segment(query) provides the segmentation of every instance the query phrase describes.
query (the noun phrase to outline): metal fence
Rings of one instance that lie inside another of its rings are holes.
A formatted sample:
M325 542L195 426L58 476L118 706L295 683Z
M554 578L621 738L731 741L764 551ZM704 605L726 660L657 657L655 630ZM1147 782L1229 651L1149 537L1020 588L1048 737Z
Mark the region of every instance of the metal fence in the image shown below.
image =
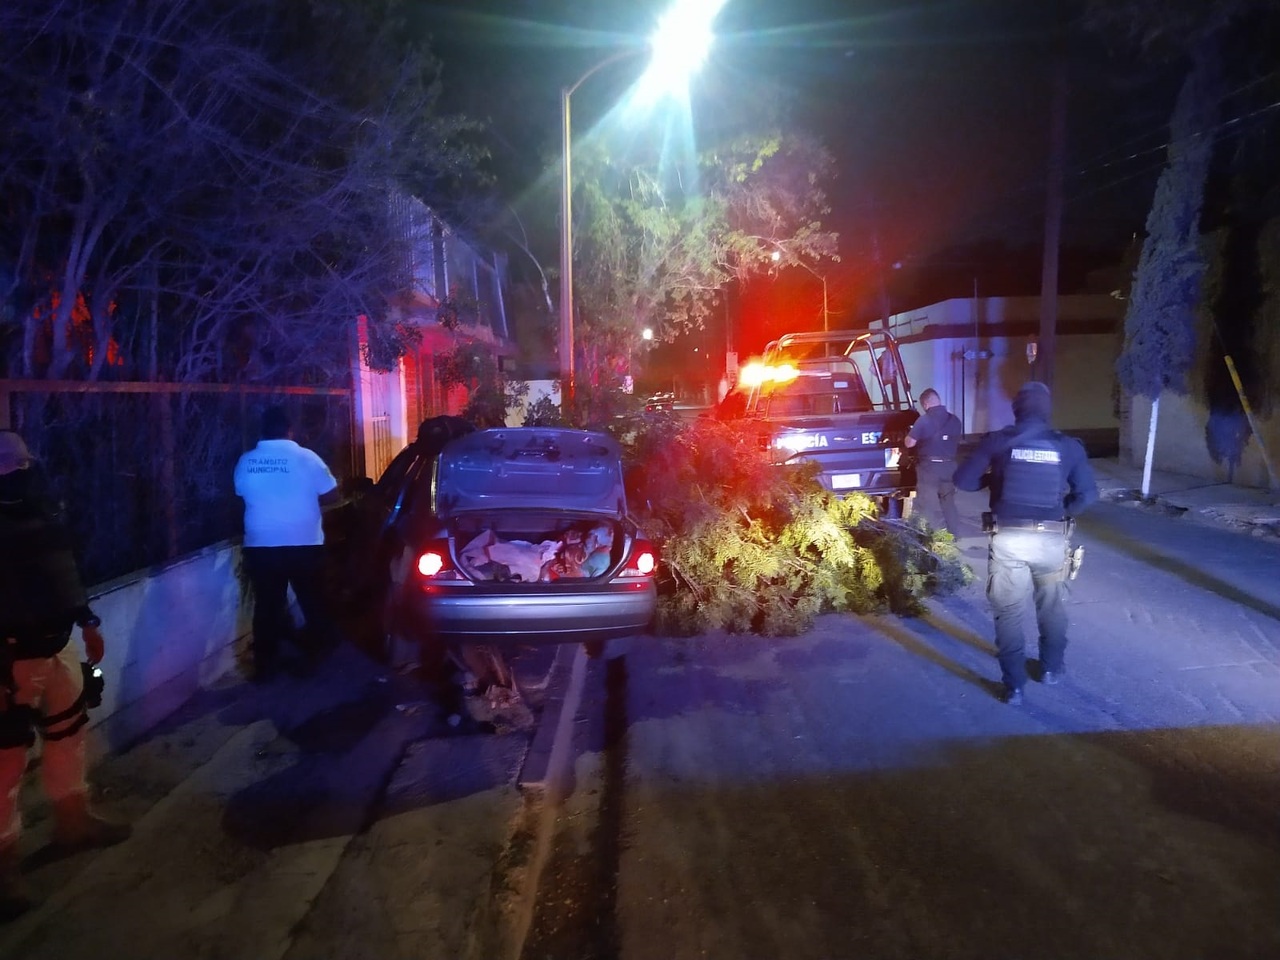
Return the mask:
M240 534L243 508L233 489L232 472L239 455L257 442L262 409L280 403L290 412L295 440L320 455L341 481L353 475L355 421L350 390L306 387L242 387L214 385L0 381L0 426L9 425L21 433L37 459L55 496L65 502L86 582L95 584L159 564Z

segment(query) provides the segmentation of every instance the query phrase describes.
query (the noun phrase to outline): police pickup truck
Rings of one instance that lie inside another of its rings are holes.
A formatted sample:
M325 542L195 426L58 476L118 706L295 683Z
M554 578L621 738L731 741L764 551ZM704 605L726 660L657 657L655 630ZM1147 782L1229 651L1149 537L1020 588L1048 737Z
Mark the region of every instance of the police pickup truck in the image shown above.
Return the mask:
M879 501L888 516L901 516L903 504L915 487L914 471L902 462L903 440L918 416L896 340L886 332L825 331L787 334L767 346L760 361L743 367L738 386L747 387L746 416L759 420L764 440L781 463L816 462L822 484L835 493L861 492Z

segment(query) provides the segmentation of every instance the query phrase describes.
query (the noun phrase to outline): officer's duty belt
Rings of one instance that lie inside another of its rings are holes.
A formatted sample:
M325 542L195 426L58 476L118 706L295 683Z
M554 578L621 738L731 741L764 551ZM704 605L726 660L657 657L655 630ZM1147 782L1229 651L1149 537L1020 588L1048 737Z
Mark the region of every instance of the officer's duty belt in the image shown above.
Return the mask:
M997 521L1000 530L1013 529L1019 529L1058 533L1070 533L1070 521L1041 521L1025 519L1006 519L1002 517Z

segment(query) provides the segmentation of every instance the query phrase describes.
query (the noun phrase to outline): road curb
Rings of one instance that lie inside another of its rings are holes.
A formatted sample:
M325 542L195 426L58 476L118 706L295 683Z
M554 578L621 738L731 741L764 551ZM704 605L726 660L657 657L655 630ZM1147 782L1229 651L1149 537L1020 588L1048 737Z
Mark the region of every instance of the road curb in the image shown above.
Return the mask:
M531 791L557 800L566 785L573 719L580 703L588 659L582 644L566 644L559 648L549 676L545 702L539 723L517 780L521 791Z
M503 860L520 863L518 871L496 886L505 886L508 892L498 925L503 929L497 944L476 942L473 946L483 951L468 950L467 957L493 957L495 949L505 960L519 959L532 924L541 878L551 853L559 804L569 789L574 722L584 689L588 658L583 644L565 644L558 649L546 685L546 696L539 721L516 781L524 804ZM522 848L526 852L515 856L512 851Z
M1275 508L1255 507L1252 513L1248 508L1233 509L1229 504L1196 505L1166 494L1155 494L1144 497L1138 489L1120 486L1103 486L1099 492L1101 501L1137 508L1154 509L1172 517L1189 516L1199 521L1222 529L1254 536L1275 538L1280 537L1280 519Z

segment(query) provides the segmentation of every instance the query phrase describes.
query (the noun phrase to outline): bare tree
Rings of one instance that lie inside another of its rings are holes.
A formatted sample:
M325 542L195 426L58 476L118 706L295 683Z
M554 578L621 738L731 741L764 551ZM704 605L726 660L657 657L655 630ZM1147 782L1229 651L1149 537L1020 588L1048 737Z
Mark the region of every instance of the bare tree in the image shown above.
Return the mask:
M354 323L363 314L374 331L387 328L387 299L409 286L409 242L392 199L406 190L433 206L467 173L469 123L439 114L435 65L389 15L397 0L353 0L339 4L283 4L249 0L6 0L0 7L0 369L0 376L34 379L138 380L344 387L349 381ZM88 477L110 509L85 518L90 570L115 574L233 534L236 512L226 470L252 434L234 397L190 391L179 396L25 396L15 418L48 434L34 439L65 476ZM335 403L315 415L331 438L350 438L349 414Z
M452 146L467 125L434 115L430 64L411 52L362 50L362 56L384 56L373 82L334 81L321 93L313 61L280 43L262 4L246 0L146 0L134 2L11 0L0 14L0 112L11 135L0 149L6 211L10 322L21 326L20 348L7 367L25 377L100 377L107 367L186 380L294 378L332 372L347 346L346 332L358 314L379 322L387 298L404 281L405 237L396 231L389 198L409 179L424 188L439 187L465 166L465 149ZM313 25L312 37L331 34Z

